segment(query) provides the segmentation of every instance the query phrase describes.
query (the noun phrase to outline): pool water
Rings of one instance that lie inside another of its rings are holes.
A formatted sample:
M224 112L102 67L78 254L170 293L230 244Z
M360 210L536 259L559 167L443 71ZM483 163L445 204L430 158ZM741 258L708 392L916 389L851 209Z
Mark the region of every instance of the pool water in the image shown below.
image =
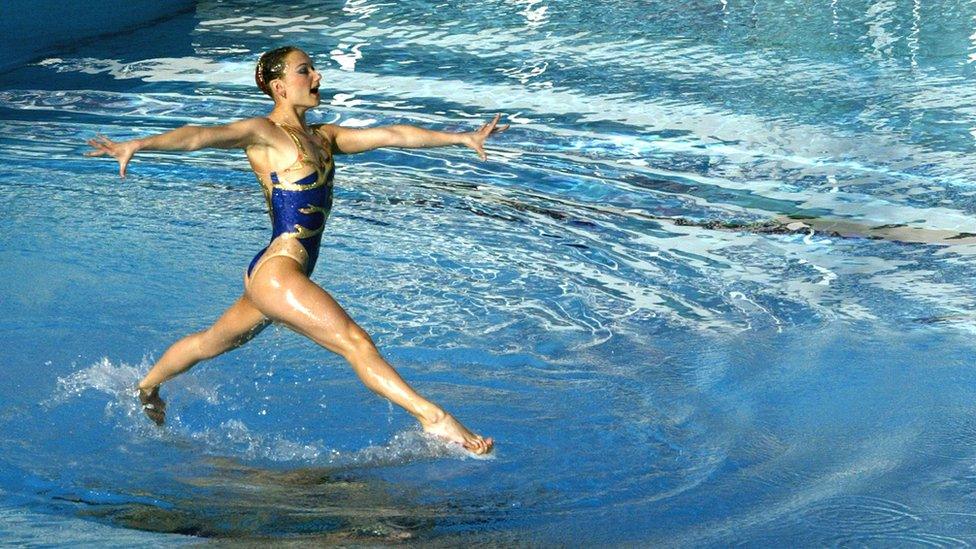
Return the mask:
M976 3L951 1L553 2L542 1L277 3L209 1L150 26L76 43L0 75L0 448L0 543L184 544L214 538L257 543L572 545L965 545L976 542L976 409L975 405L976 143ZM282 328L269 328L250 344L198 367L163 387L171 415L160 430L140 415L131 387L171 342L212 322L240 293L243 269L271 234L262 195L241 151L139 154L122 182L111 160L84 158L85 140L100 133L122 140L191 123L214 124L267 113L271 104L252 84L258 53L287 42L309 51L323 75L323 104L310 119L358 127L402 123L451 130L473 129L500 111L513 127L490 143L488 163L463 148L377 151L338 159L336 202L313 279L335 295L412 385L497 442L495 454L480 460L422 435L411 417L365 390L342 360Z

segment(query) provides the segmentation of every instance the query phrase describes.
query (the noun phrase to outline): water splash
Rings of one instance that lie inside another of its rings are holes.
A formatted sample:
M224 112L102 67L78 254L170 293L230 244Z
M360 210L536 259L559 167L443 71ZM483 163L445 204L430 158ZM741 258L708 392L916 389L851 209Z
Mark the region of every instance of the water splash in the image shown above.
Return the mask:
M68 400L81 397L85 392L92 390L110 395L118 402L133 400L138 382L147 368L147 360L137 366L123 363L114 364L106 357L88 367L77 371L67 376L58 378L55 393L47 403L49 405L58 405Z
M263 460L282 463L293 462L312 465L357 466L394 465L439 458L472 459L493 459L493 456L474 456L456 444L448 443L413 428L396 433L386 443L370 446L354 451L341 451L331 448L321 440L313 441L292 440L279 434L259 431L239 419L229 419L216 426L194 431L171 407L165 426L161 429L152 428L144 417L134 388L150 364L146 359L136 366L124 363L114 363L107 357L89 366L58 379L54 394L44 405L52 408L74 399L93 398L87 393L94 392L107 396L105 415L116 422L118 428L142 436L147 435L171 444L193 443L202 453L218 456L234 456L249 460ZM183 393L212 405L220 405L217 390L188 382Z

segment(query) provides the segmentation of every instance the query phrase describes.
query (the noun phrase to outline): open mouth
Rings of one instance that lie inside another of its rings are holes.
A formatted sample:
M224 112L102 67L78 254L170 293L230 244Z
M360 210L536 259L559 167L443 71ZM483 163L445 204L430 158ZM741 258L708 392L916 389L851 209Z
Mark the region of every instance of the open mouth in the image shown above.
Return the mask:
M312 94L316 94L316 96L319 92L319 86L318 86L311 88L311 90L310 90Z

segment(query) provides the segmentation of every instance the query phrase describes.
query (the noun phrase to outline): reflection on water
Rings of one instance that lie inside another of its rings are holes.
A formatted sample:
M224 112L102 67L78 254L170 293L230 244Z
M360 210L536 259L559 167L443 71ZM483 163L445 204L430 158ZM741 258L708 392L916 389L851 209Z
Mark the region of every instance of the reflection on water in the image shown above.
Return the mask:
M320 543L367 542L394 542L412 539L431 529L438 510L409 502L390 493L395 489L378 480L358 480L353 470L299 469L287 471L264 470L246 466L229 459L211 460L212 475L176 479L188 496L163 507L142 504L102 505L83 510L80 514L129 528L157 532L256 541L284 537L291 540Z
M0 90L0 198L9 206L0 217L0 348L10 349L0 370L0 513L24 507L28 528L47 524L35 514L78 515L118 528L262 542L349 544L417 543L762 545L959 544L976 542L976 532L960 504L972 491L971 335L976 329L973 263L976 250L973 59L975 9L971 2L599 2L510 1L433 5L352 0L333 6L202 0L195 12L156 25L154 50L133 51L131 33L77 45L5 74ZM335 209L314 278L337 297L410 381L500 442L494 459L478 461L422 436L409 418L367 393L339 359L279 328L167 385L173 417L162 431L145 422L129 390L141 371L175 338L208 325L240 292L241 271L267 239L265 205L240 151L140 154L123 183L108 162L81 158L82 140L99 132L123 139L190 123L211 124L267 113L268 102L252 84L257 53L286 41L308 49L326 78L316 120L354 126L407 123L457 130L476 126L500 110L514 127L490 145L488 164L462 149L387 150L339 160Z

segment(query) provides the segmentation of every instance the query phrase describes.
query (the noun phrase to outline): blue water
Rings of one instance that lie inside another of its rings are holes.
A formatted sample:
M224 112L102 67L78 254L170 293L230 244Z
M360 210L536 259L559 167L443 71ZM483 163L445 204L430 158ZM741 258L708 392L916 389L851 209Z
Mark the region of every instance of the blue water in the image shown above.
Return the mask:
M193 10L133 31L73 43L0 76L0 543L180 544L215 538L257 543L571 545L967 545L976 542L976 368L976 289L976 86L976 3L950 1L478 2L298 4L202 1ZM157 430L140 414L130 389L173 340L207 326L240 294L242 271L270 234L261 193L241 151L139 154L123 183L111 161L83 158L84 140L101 132L119 140L192 123L218 123L266 113L270 105L252 83L257 54L285 42L309 50L323 73L323 104L312 118L354 126L407 123L454 130L471 128L501 111L513 127L491 144L487 164L463 148L376 152L339 159L335 206L314 278L345 305L409 382L498 443L494 456L477 460L421 435L411 418L365 390L342 360L279 327L167 384L169 424Z

